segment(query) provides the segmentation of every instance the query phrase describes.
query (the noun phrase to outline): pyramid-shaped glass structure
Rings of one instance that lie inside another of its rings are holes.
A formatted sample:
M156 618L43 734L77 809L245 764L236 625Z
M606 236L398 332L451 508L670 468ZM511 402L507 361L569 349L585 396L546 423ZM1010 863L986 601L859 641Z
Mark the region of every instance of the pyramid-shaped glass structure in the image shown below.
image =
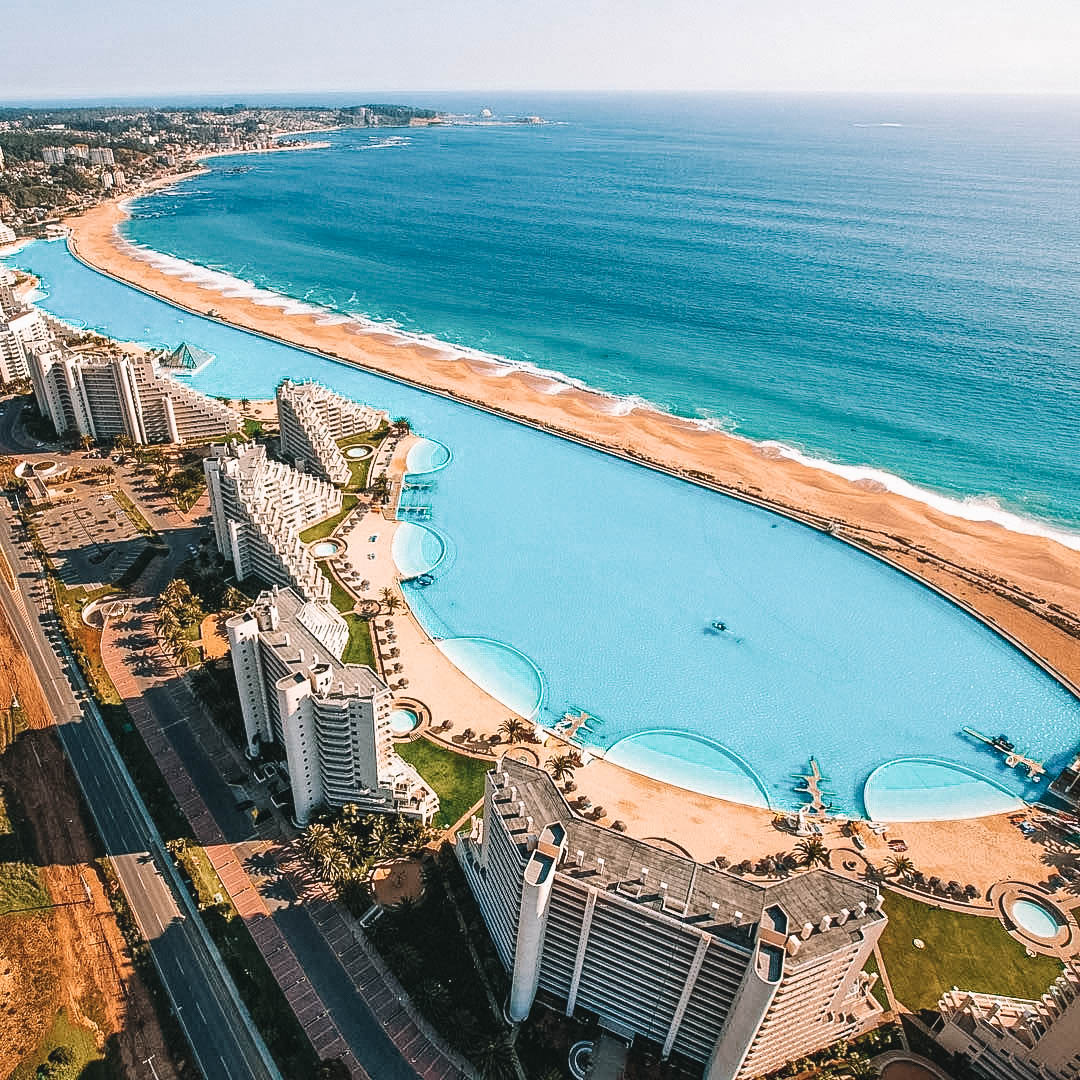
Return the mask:
M182 341L175 349L162 357L159 362L160 366L175 374L193 374L199 371L214 359L214 355L196 346Z

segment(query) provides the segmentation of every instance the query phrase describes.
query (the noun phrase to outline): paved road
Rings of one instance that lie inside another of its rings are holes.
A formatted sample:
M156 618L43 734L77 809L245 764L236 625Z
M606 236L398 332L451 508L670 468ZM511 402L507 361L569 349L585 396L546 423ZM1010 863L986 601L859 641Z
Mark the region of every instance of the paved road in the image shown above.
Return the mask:
M133 912L150 946L153 958L192 1047L194 1057L207 1080L280 1080L280 1075L225 972L190 899L187 895L92 703L84 699L84 683L64 645L52 614L44 612L44 585L29 546L13 533L14 515L6 502L0 512L0 547L14 571L19 588L18 595L0 584L0 600L36 671L61 738Z

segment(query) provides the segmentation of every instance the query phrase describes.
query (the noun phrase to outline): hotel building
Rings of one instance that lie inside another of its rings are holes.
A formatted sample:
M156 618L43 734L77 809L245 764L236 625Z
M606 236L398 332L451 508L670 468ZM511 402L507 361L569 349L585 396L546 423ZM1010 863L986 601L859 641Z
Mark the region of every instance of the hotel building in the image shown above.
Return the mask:
M14 229L0 221L0 245L13 244L17 238ZM0 171L2 171L2 151L0 151Z
M44 341L27 350L28 369L41 415L48 417L59 435L71 430L98 439L109 439L123 433L139 444L155 443L200 444L240 431L243 418L220 402L160 372L153 356L133 356L121 353L76 353L54 340Z
M359 434L375 430L389 418L385 413L361 404L333 392L314 381L296 383L285 379L277 389L277 409L280 427L282 457L291 462L299 469L312 473L341 488L352 478L348 462L337 441Z
M304 600L293 590L276 588L262 593L249 610L228 620L226 626L241 703L249 755L258 756L261 746L278 745L284 749L298 826L307 824L316 808L354 803L369 812L397 812L430 821L439 807L438 798L413 768L394 754L390 726L391 694L385 682L368 667L341 661L350 631L343 618L327 605Z
M1078 1080L1080 1076L1080 960L1073 959L1038 1001L998 996L954 989L945 993L939 1003L940 1020L933 1033L939 1044L948 1051L965 1055L972 1070L990 1080Z
M29 375L28 357L32 349L46 345L51 339L51 331L46 321L36 308L23 308L13 296L10 286L0 282L0 366L0 379L6 382Z
M217 546L222 555L233 563L239 580L255 577L269 584L294 588L304 600L330 602L330 584L299 534L310 525L341 510L342 493L328 482L269 459L262 445L232 442L211 448L212 456L203 460Z
M873 979L861 971L886 923L876 888L821 869L770 882L753 882L575 816L545 771L505 757L487 777L483 818L474 819L471 835L460 837L456 851L511 983L507 1011L513 1022L524 1019L537 1001L570 1015L588 1015L625 1040L643 1038L656 1045L663 1059L675 1055L703 1066L706 1080L742 1080L771 1072L792 1059L858 1033L881 1013L869 992Z

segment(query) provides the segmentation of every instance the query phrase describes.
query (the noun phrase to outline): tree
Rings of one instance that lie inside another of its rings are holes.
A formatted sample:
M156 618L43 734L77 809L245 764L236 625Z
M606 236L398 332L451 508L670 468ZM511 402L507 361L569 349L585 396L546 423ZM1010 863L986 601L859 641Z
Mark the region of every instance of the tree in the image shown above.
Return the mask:
M547 763L547 767L553 778L557 782L569 780L573 778L575 770L573 762L569 755L563 754L552 757Z
M909 878L914 870L914 863L910 858L904 855L896 855L889 857L886 861L886 866L889 874L898 877Z
M241 410L245 411L249 410L251 406L251 400L245 397L241 399L239 403Z
M83 433L78 441L85 452L93 446L95 441L92 435Z
M830 860L830 852L823 842L818 837L811 837L801 841L795 846L798 858L798 864L808 869L819 865L828 867Z
M401 606L401 601L392 588L388 586L381 590L380 597L389 614L393 614Z
M517 717L510 717L503 721L499 728L499 733L505 737L509 743L513 743L523 741L529 736L530 732L529 726Z
M391 432L396 436L401 437L409 433L411 427L409 419L403 416L394 418L391 424Z

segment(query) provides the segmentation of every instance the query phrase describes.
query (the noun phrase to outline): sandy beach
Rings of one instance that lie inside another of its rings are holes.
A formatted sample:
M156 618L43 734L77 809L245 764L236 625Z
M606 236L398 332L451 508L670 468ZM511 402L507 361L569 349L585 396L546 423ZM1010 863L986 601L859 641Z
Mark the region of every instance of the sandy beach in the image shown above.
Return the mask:
M320 326L316 315L289 314L164 273L144 260L117 233L125 214L122 200L113 200L69 221L72 252L95 268L202 315L213 310L220 319L379 372L427 387L754 499L804 518L895 562L969 606L1072 682L1080 685L1080 553L1048 537L1012 531L992 521L971 521L891 491L872 481L852 481L828 471L787 458L778 451L659 412L635 408L625 413L610 396L565 386L536 373L502 368L482 360L348 323Z

